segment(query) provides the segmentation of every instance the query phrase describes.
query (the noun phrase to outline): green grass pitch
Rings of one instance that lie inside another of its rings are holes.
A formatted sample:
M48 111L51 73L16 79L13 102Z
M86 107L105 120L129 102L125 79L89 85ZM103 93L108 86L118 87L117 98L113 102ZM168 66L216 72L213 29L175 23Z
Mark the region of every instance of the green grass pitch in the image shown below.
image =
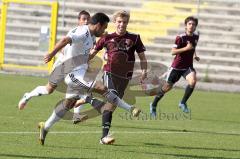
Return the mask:
M101 136L101 117L96 117L78 125L73 125L71 121L63 120L55 125L51 130L46 139L45 146L40 146L37 140L38 136L37 125L38 121L44 121L48 118L52 111L56 102L63 97L63 94L56 92L49 96L45 96L34 98L30 101L25 109L21 111L17 109L17 104L24 92L31 90L38 85L45 85L48 78L43 78L0 74L0 159L28 159L32 158L37 159L60 159L64 158L73 159L103 159L107 158L126 159L178 159L235 159L240 158L240 94L195 91L188 103L191 109L191 115L183 115L177 105L183 94L183 89L175 89L168 93L160 103L160 111L158 120L149 120L149 104L154 97L141 97L137 98L137 104L142 108L143 113L139 119L132 119L122 110L118 109L113 115L113 119L111 131L116 140L115 145L99 145L99 139Z

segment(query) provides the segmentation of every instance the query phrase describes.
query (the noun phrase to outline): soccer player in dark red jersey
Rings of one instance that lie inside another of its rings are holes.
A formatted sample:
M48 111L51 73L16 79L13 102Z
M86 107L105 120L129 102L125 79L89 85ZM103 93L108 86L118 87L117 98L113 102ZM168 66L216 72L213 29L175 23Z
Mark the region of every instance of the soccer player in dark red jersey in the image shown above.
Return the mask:
M140 59L140 63L142 72L141 73L140 82L144 80L147 76L147 61L145 55L145 48L142 42L139 34L131 33L127 31L127 26L130 18L130 14L125 11L117 11L113 16L113 21L117 30L114 33L108 34L100 38L92 52L89 58L93 58L98 52L104 48L106 49L107 58L107 62L104 66L104 70L103 81L105 85L108 89L113 90L121 99L124 95L124 92L132 76L135 60L135 53L136 51ZM108 102L106 106L105 104L105 109L103 113L102 118L103 133L101 138L100 143L105 144L109 144L101 139L105 139L108 134L111 124L113 110L117 107L109 103Z
M190 16L185 19L185 33L183 33L177 36L173 47L171 52L175 57L170 68L166 78L166 81L160 90L155 97L153 102L150 105L150 114L152 117L156 117L157 113L156 112L156 108L159 101L164 95L164 94L170 90L173 86L181 77L182 76L187 80L188 84L185 90L185 93L182 99L179 104L179 108L185 113L189 113L189 110L187 106L187 101L191 95L194 89L196 82L196 72L194 68L193 67L193 59L199 61L200 59L196 54L195 50L196 48L199 37L199 35L195 33L196 28L198 24L198 19L194 17Z

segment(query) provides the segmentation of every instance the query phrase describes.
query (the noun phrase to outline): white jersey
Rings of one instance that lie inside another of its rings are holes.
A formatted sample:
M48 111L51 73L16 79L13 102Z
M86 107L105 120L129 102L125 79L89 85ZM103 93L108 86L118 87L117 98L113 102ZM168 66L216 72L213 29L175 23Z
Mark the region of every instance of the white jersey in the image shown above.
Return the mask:
M85 64L87 64L89 56L90 49L94 47L93 46L95 42L95 36L91 36L89 29L87 25L83 25L75 28L74 28L68 32L67 37L70 37L72 41L72 43L65 46L63 50L63 55L59 57L57 61L55 61L59 63L57 65L60 63L66 62L68 67L74 70L78 69L80 65Z

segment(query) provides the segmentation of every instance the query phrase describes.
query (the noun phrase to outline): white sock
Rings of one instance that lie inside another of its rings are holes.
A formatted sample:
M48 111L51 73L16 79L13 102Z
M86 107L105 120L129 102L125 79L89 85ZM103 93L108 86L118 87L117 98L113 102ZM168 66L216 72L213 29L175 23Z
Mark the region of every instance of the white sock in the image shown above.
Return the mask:
M81 105L77 107L74 107L74 113L78 113L79 114L84 107L84 105Z
M27 95L28 100L29 99L35 96L39 96L49 94L46 88L46 86L39 86L37 87L29 93Z
M56 115L55 111L54 110L52 114L45 123L44 125L44 129L48 131L53 125L61 119L61 118Z
M58 105L54 110L52 114L45 123L44 125L44 129L47 130L48 130L57 122L62 118L63 118L68 111L69 111L64 105L64 101L60 101Z
M132 106L128 104L119 98L117 95L110 91L108 91L108 92L104 94L104 95L108 102L110 102L112 104L122 108L128 111L130 111L132 108Z

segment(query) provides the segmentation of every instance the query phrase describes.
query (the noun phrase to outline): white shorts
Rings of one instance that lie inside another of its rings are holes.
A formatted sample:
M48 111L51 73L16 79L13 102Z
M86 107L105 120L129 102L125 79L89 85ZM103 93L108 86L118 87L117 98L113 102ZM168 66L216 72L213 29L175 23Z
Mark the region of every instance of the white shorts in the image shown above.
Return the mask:
M94 86L96 81L94 80L96 79L87 79L86 74L87 68L88 70L88 66L87 64L83 64L83 65L76 70L75 70L68 74L65 78L65 82L67 85L68 86L66 94L66 98L78 98L80 94L85 94L92 91L92 89Z
M62 60L64 57L63 53L59 53L54 63L52 68L53 70L58 66L64 62Z
M52 71L49 77L49 83L55 86L56 86L61 83L64 83L64 79L66 74L64 69L65 67L64 68L64 63L62 61L63 55L64 54L60 53L57 59L54 63L52 69Z

